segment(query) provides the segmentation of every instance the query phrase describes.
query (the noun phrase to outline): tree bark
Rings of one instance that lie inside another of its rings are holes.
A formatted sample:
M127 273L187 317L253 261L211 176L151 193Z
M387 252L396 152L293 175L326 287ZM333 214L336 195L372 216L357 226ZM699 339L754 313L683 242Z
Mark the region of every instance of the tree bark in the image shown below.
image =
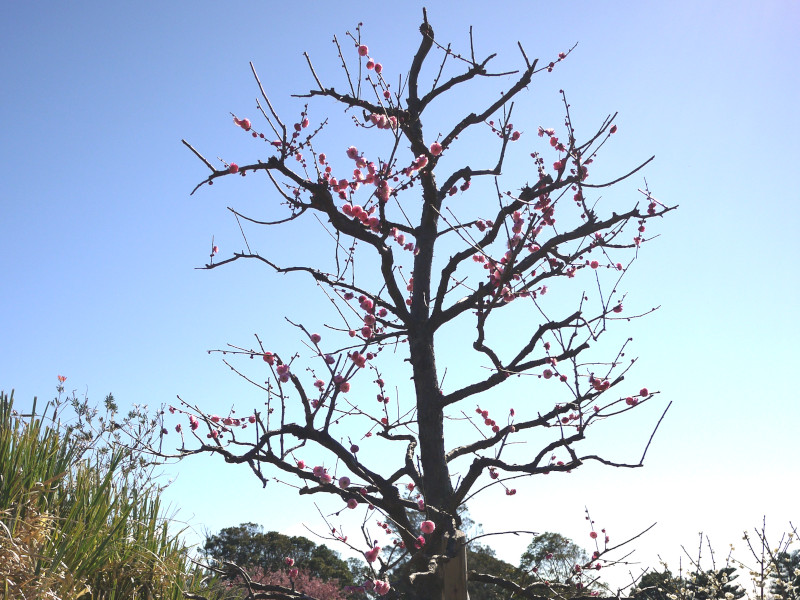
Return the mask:
M455 555L442 565L442 577L443 583L442 600L469 600L469 596L467 588L467 573L466 534L460 530L456 530L455 534L449 541L449 545L453 546Z

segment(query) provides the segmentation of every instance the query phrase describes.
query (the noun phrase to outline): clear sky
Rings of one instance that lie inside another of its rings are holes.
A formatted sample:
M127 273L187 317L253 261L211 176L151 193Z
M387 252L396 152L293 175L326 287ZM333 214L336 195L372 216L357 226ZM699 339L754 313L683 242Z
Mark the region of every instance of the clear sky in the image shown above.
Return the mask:
M652 565L657 553L672 561L703 529L722 550L765 515L774 531L797 519L799 402L795 380L798 374L798 165L800 161L800 3L791 0L635 2L470 2L431 2L427 10L438 39L465 50L472 24L478 54L498 53L497 68L518 68L517 40L543 61L579 42L577 48L555 72L534 82L514 118L527 133L519 143L536 143L534 129L563 123L557 89L565 89L584 134L615 110L620 131L602 155L609 173L620 173L655 153L644 175L657 198L681 208L657 226L661 237L649 243L626 282L631 307L661 306L660 311L626 329L641 360L630 377L660 391L659 405L640 413L615 434L615 448L634 460L666 401L674 402L642 469L623 472L593 467L520 485L513 499L487 493L469 507L486 532L522 529L559 531L588 546L583 507L619 541L658 521L657 529L638 542L635 558ZM170 403L177 394L212 411L252 407L253 391L206 349L290 335L282 315L310 321L322 297L297 291L298 280L273 277L253 263L200 272L214 235L224 257L243 243L226 205L274 216L277 201L262 179L246 178L188 194L208 171L179 141L184 137L207 156L247 162L260 156L231 121L230 112L255 118L256 89L247 62L252 60L278 109L294 116L303 105L288 96L314 87L301 53L308 50L326 84L344 87L331 40L363 21L363 38L393 76L405 73L418 43L422 3L385 3L165 2L7 3L0 26L0 155L6 171L0 191L0 228L3 244L0 308L0 388L15 389L18 404L53 397L57 374L68 376L67 387L98 401L111 391L123 405ZM251 474L199 457L169 469L177 480L167 495L198 535L249 520L283 531L323 530L316 510L276 483L263 490ZM274 229L260 235L261 250L314 256L321 232L297 239ZM516 563L528 537L489 538L501 557ZM350 144L347 117L335 109L330 133L340 135L340 153ZM509 160L509 187L531 179L522 160ZM311 104L314 117L325 116L330 103ZM634 197L640 178L618 192Z

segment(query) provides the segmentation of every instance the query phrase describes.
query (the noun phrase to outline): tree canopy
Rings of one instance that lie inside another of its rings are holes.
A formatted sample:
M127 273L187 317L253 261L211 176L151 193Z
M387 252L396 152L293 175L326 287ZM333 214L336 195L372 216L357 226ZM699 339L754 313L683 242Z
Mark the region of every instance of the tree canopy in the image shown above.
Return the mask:
M521 558L520 568L526 572L535 574L542 580L559 583L564 583L573 579L576 574L575 566L582 567L590 560L585 551L571 540L558 533L546 532L534 537Z
M785 551L779 552L775 558L775 571L770 574L771 580L770 592L776 600L789 600L800 597L800 550L794 550L793 552Z
M287 536L274 531L264 532L262 526L252 523L244 523L237 526L224 528L216 534L207 536L202 551L207 558L219 561L230 561L247 570L259 569L266 573L284 570L286 566L285 560L288 556L293 559L295 566L308 572L311 576L326 581L336 578L342 586L352 584L352 574L346 561L342 560L337 552L330 549L325 545L318 545L303 536Z

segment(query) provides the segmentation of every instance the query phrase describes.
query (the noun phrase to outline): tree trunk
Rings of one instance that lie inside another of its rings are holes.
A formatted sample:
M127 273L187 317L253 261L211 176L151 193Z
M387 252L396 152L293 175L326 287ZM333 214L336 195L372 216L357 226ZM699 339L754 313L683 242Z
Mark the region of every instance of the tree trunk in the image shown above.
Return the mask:
M448 545L452 546L455 553L442 567L442 580L443 578L442 600L469 600L469 595L467 589L467 569L466 536L463 531L457 530L454 537L450 540Z

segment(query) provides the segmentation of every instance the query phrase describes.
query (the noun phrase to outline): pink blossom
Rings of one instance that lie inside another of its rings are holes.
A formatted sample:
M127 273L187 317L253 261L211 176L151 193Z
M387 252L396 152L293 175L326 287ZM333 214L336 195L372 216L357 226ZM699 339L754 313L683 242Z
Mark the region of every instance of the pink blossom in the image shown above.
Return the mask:
M358 156L358 151L356 147L352 146L351 146L347 149L346 153L348 157L354 160L359 157Z
M235 163L231 163L228 168L228 172L232 174L238 173L239 169L239 168L237 164Z
M344 489L348 488L350 486L351 482L350 478L346 476L344 476L340 478L338 483L340 488Z
M290 578L295 578L298 576L299 572L300 571L296 568L292 568L289 570L289 574Z
M435 529L435 525L433 521L427 520L422 522L420 526L420 530L425 534L432 534Z
M431 144L430 149L431 154L435 156L439 156L442 152L442 145L437 142L433 142L435 143Z
M640 394L643 398L644 397L649 395L649 390L645 387L640 390Z
M371 563L375 561L380 551L380 547L376 546L364 553L367 562Z
M374 67L375 72L379 74L382 72L382 64L380 63L376 63Z
M310 338L311 340L314 344L318 344L321 340L321 336L317 333L313 333L315 334L311 334Z
M347 506L349 509L353 509L357 508L358 504L358 503L357 499L353 498L351 498L347 500Z
M362 45L358 46L358 54L363 57L368 55L369 51L367 46L365 45Z

